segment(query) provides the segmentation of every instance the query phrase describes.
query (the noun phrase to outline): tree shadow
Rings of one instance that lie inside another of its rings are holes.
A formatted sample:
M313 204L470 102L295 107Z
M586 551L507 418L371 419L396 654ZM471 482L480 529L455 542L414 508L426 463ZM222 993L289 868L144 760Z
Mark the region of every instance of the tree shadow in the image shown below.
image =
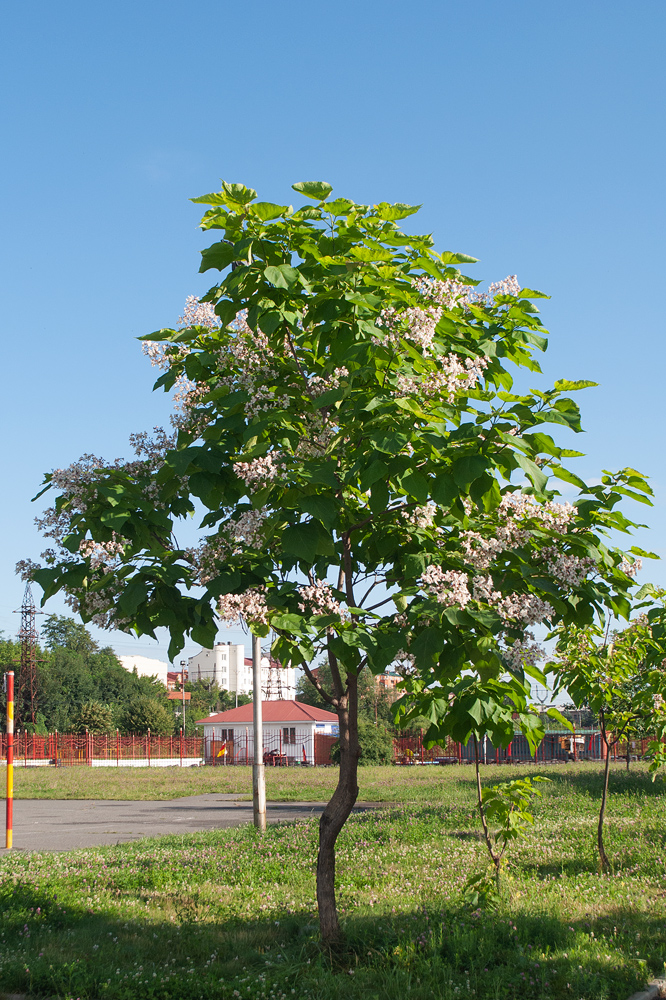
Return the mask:
M315 915L275 908L263 920L207 910L206 900L195 893L165 894L160 918L128 911L116 919L81 902L65 904L25 879L0 888L4 937L0 989L40 996L196 1000L203 995L215 1000L235 994L253 996L261 994L338 997L425 1000L473 995L479 1000L564 998L623 1000L656 974L663 973L666 936L662 912L638 913L628 907L614 907L600 917L590 912L572 923L554 914L526 914L504 902L496 912L457 907L419 908L405 906L404 912L354 912L343 918L344 939L336 949L320 949ZM155 896L147 891L138 895L140 903Z

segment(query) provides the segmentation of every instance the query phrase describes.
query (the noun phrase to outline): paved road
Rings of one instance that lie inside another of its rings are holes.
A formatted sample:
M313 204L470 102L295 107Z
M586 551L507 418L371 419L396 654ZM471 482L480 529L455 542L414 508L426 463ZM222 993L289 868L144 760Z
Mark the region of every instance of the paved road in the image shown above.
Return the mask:
M230 795L212 793L163 801L67 800L39 800L19 799L14 801L14 849L21 851L60 851L132 841L140 838L179 833L187 833L242 825L252 821L252 803ZM268 802L267 817L270 823L308 818L321 813L325 804L308 802L290 803ZM378 807L373 803L356 803L356 811ZM2 848L0 855L9 853Z

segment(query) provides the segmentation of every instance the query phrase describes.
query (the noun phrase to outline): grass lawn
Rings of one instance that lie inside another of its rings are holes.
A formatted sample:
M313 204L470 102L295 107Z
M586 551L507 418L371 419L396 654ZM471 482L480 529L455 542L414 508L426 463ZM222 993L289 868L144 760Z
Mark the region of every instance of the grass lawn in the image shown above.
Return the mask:
M609 877L598 874L593 836L602 780L600 765L486 769L486 780L540 772L552 779L536 809L534 830L511 852L504 899L495 912L472 911L461 896L466 876L487 866L474 801L472 768L367 768L361 773L361 797L397 801L395 806L351 818L338 843L338 890L347 943L337 955L322 955L317 943L313 864L316 852L316 821L274 827L261 839L249 827L59 854L14 855L0 859L0 990L66 998L184 1000L335 1000L424 1000L432 998L624 1000L654 975L663 975L666 956L666 834L664 782L652 783L642 766L612 770L607 843L615 870ZM269 776L270 798L324 798L336 778L333 772L296 769ZM194 780L184 793L180 781L175 794L239 790L245 768L184 772ZM166 797L163 786L150 786L144 772L124 772L135 798ZM104 775L80 768L100 785L99 794L111 798ZM72 773L63 769L53 775L72 782Z

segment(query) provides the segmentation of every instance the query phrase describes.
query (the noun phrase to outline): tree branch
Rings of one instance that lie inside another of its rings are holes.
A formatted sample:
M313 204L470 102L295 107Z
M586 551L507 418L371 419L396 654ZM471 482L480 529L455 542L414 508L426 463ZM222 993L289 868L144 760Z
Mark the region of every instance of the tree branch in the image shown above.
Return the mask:
M321 683L312 672L307 664L303 663L302 666L304 672L309 680L324 699L336 708L338 703L336 699L331 696L326 692Z

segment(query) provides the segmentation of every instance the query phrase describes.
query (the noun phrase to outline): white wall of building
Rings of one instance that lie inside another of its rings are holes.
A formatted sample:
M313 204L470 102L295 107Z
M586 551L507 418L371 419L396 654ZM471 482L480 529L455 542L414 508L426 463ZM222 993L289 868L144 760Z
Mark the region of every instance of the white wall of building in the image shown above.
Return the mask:
M199 680L209 683L217 683L219 687L232 693L245 694L252 694L252 663L246 663L244 644L218 643L212 649L203 649L188 661L189 680L193 682ZM271 699L266 698L270 672L268 657L262 657L261 682L265 700L292 700L296 698L296 687L295 672L293 668L279 669L281 692L271 690Z
M156 676L160 682L166 686L167 680L167 673L170 668L168 663L138 655L123 655L118 658L122 666L129 672L136 671L139 676Z

